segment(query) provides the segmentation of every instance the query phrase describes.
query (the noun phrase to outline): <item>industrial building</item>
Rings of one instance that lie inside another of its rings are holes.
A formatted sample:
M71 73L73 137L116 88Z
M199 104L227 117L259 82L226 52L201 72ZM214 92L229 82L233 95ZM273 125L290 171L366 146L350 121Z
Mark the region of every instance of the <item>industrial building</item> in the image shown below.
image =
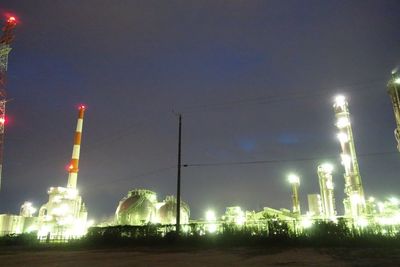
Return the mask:
M78 119L76 129L74 136L74 142L71 160L68 170L68 181L66 187L51 187L48 191L49 198L48 202L40 207L37 218L33 216L36 211L30 202L26 202L21 206L20 215L12 215L6 214L0 215L0 235L13 234L18 234L28 232L37 232L39 239L66 239L79 237L85 234L88 226L90 226L90 222L87 221L87 210L77 188L77 182L81 140L84 114L86 107L81 105L78 112Z
M87 210L77 188L78 171L82 133L83 122L84 114L86 107L82 104L79 108L77 125L74 137L74 142L72 155L70 164L68 168L68 178L67 187L51 187L48 191L49 201L40 208L38 216L38 234L39 238L46 238L57 239L78 237L83 235L86 233L87 225Z

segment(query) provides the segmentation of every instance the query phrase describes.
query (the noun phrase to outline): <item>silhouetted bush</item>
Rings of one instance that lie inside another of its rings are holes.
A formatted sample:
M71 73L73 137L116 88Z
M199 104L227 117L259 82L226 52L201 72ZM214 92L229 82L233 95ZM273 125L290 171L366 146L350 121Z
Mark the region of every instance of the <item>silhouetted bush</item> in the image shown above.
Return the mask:
M66 244L47 243L37 240L35 233L29 234L5 236L0 238L0 246L43 247L55 247L78 248L132 246L170 247L174 246L181 247L205 247L268 246L273 247L278 246L319 247L323 246L350 247L400 247L400 238L395 228L387 228L383 229L373 226L361 228L350 228L345 220L340 220L336 223L328 221L315 221L311 227L300 231L294 221L287 222L274 218L254 224L240 226L226 223L221 225L218 233L209 233L204 225L193 223L182 228L182 233L178 236L173 230L173 225L158 225L150 224L142 226L127 226L129 225L90 228L86 236L75 240L71 240Z

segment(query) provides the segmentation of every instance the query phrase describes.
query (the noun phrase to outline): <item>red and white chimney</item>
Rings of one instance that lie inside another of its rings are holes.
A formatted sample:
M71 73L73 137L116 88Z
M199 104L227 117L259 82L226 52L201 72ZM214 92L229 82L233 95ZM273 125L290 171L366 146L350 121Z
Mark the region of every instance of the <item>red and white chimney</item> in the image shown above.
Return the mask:
M80 148L81 142L82 132L84 113L86 108L84 105L80 105L82 106L79 106L78 118L76 130L74 138L74 143L73 147L72 158L69 166L68 169L69 174L67 187L70 188L76 188L77 183L77 179L79 168L78 169L79 163Z

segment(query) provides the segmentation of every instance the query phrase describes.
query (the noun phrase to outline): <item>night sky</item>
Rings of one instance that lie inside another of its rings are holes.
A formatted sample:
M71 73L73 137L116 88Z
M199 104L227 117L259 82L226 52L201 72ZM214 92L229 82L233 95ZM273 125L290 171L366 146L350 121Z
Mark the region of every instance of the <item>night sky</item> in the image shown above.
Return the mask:
M339 160L340 147L336 137L332 104L335 94L342 93L348 97L362 178L367 196L384 197L400 194L400 159L393 135L395 124L392 107L385 89L391 70L400 63L400 1L169 1L37 0L33 1L1 0L0 14L13 13L20 19L9 61L7 90L10 100L7 107L8 123L6 133L2 189L0 193L0 213L17 213L23 201L28 200L39 206L48 201L47 190L50 186L67 186L66 168L71 156L78 104L84 103L88 106L84 124L78 187L88 208L90 218L101 219L113 215L119 201L132 188L146 188L156 191L160 202L167 195L176 194L177 118L172 111L183 113L183 164L244 162L278 160L274 163L185 167L182 172L182 198L190 205L192 218L202 217L205 209L214 208L220 216L226 207L239 205L248 210L259 210L266 206L274 208L291 208L291 193L285 175L296 171L301 178L301 202L303 212L307 210L307 194L319 192L316 166L327 160L335 164L335 196L339 213L343 212L344 181Z

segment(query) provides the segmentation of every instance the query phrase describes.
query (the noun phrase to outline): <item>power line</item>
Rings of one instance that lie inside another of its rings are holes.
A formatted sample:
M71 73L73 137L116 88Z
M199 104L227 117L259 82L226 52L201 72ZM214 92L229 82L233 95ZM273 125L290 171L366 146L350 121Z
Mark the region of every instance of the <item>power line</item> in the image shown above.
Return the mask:
M104 185L108 185L107 184L120 182L130 180L137 178L145 177L147 176L165 172L176 168L175 166L171 166L169 167L165 167L142 173L137 175L131 176L125 178L115 179L114 180L95 184L91 184L90 188L97 187Z
M295 162L314 161L324 159L336 159L339 157L337 156L322 156L318 157L301 158L287 159L279 159L267 160L245 161L226 162L206 163L199 163L185 164L182 166L187 167L201 167L224 166L244 165L261 164L267 164L282 163ZM399 152L397 151L387 151L385 152L376 152L361 154L358 155L358 157L362 157L381 156L386 155L399 154Z
M332 88L325 88L323 89L318 89L318 91L312 91L308 90L302 91L297 91L284 95L278 95L260 96L252 98L229 101L219 103L207 104L200 105L188 107L181 109L181 113L182 112L186 114L199 112L207 110L222 110L236 108L239 106L243 106L252 104L261 105L295 100L304 99L308 99L311 95L313 98L325 96L332 93ZM364 92L366 88L377 88L372 84L377 84L386 81L382 79L369 80L371 81L357 83L350 85L340 86L342 92L347 92L364 90Z

